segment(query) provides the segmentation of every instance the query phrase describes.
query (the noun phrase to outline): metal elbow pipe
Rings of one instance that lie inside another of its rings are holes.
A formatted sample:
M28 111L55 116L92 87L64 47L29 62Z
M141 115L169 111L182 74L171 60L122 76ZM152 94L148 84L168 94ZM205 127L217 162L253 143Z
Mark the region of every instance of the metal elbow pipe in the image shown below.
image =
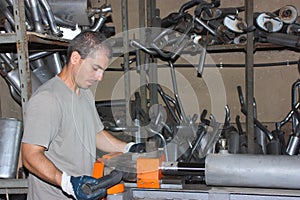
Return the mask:
M101 29L105 23L106 19L106 17L105 16L101 16L96 22L94 26L95 27L93 27L89 30L93 31L97 31L101 30Z
M51 8L47 0L39 0L39 1L44 9L45 9L48 20L51 30L52 31L54 35L58 36L62 36L62 31L59 30L55 21L54 16L52 12Z
M34 25L35 31L39 33L44 33L45 31L42 25L41 19L39 13L38 7L38 3L37 0L30 0L31 12L32 17Z

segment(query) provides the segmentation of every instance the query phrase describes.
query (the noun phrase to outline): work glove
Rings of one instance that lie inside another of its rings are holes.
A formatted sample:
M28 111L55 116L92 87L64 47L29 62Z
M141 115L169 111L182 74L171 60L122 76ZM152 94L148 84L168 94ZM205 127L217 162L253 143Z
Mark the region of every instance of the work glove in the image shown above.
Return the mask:
M147 152L146 151L146 147L145 143L137 143L131 142L127 144L124 149L124 153L130 152L141 153Z
M96 179L90 176L82 176L76 177L67 175L65 172L63 172L61 186L63 191L79 200L97 200L97 199L105 197L107 193L107 189L117 184L121 181L123 177L123 173L119 171L114 170L110 174L98 179Z
M61 186L63 191L79 200L92 200L102 198L106 195L106 189L99 190L96 192L91 194L87 194L83 192L82 187L83 185L88 183L92 185L94 185L98 184L98 180L90 176L80 176L76 177L67 175L64 171L62 175L62 179Z

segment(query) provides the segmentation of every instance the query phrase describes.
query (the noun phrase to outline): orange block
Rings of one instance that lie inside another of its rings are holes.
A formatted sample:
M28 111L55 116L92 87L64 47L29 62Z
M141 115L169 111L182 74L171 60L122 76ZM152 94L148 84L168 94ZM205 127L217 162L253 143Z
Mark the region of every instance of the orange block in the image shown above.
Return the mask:
M142 188L160 188L160 180L162 176L162 174L160 170L159 171L159 167L161 164L165 159L165 157L163 156L159 158L155 158L139 157L137 160L137 187Z
M104 167L104 163L102 162L97 161L94 163L94 167L92 175L94 178L99 178L103 177Z

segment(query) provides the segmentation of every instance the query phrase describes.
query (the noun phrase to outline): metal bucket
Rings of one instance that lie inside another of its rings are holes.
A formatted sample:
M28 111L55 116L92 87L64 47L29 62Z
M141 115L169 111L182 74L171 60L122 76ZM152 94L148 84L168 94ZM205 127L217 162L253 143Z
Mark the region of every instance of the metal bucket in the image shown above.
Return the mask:
M22 135L22 122L16 119L12 118L0 118L0 178L16 178L16 177L20 147Z

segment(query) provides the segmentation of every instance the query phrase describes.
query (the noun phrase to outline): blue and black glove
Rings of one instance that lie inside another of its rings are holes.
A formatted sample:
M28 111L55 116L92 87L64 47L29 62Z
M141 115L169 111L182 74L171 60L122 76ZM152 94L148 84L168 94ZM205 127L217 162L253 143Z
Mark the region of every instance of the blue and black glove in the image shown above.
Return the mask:
M79 200L97 200L97 199L105 197L107 193L107 189L117 184L121 181L123 176L122 172L118 171L112 171L110 174L98 179L96 179L90 176L82 176L76 177L67 175L64 171L63 173L61 186L63 191Z
M145 143L137 143L131 142L127 144L124 149L124 153L130 152L135 153L142 153L146 152L146 147Z

